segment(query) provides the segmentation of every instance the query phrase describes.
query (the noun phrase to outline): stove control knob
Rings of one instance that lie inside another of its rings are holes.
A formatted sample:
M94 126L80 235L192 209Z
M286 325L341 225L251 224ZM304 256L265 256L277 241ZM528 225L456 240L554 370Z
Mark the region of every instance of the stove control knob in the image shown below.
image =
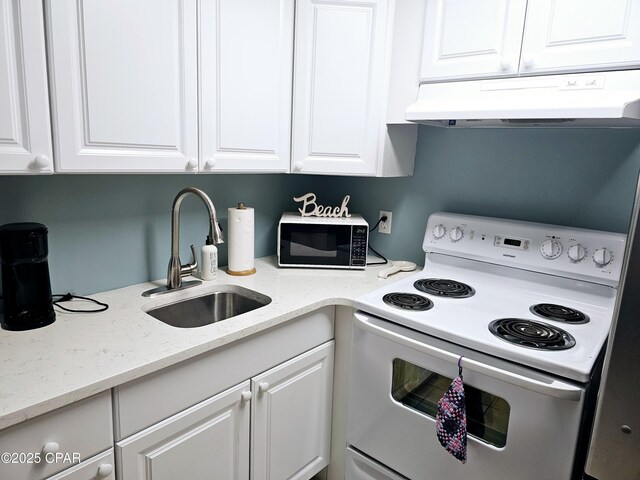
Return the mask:
M572 262L576 263L582 261L586 256L587 252L585 248L580 244L576 244L571 246L568 251L568 256Z
M441 223L433 228L432 233L435 239L441 239L446 233L446 229Z
M456 242L463 238L464 233L462 229L461 228L456 226L450 232L450 237L453 242Z
M557 259L561 254L563 249L562 245L559 241L554 239L550 239L542 243L540 250L543 257L550 260Z
M602 248L596 250L592 256L593 260L598 268L604 267L610 263L613 259L613 255L611 251L606 248Z

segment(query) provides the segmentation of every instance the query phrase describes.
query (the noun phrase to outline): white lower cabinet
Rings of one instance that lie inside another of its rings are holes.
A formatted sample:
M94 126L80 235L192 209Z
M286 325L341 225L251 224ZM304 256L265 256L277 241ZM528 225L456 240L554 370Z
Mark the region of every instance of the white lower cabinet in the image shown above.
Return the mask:
M331 427L334 341L333 340L253 378L251 382L254 398L252 402L252 443L251 476L252 480L282 479L299 480L311 478L329 463Z
M116 444L118 459L118 476L119 480L136 479L160 480L222 478L231 480L248 479L249 455L250 382L247 381L198 404Z
M330 341L197 404L117 443L116 450L119 480L173 480L179 478L194 480L215 478L226 479L309 479L327 465L329 460L334 341Z

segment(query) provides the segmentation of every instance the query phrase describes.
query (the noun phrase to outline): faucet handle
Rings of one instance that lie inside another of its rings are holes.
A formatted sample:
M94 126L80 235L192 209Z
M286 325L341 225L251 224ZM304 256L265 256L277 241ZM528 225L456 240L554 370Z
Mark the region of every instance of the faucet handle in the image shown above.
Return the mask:
M192 263L187 264L180 267L180 273L182 277L187 276L196 273L198 265L197 258L196 250L193 244L190 246L192 253Z

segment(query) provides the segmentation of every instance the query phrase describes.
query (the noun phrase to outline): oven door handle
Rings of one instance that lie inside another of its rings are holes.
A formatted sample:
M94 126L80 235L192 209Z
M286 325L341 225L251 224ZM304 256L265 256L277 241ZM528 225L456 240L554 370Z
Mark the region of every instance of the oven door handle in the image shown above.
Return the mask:
M460 364L464 368L544 395L555 398L572 401L580 401L584 389L550 378L548 383L482 363L464 356ZM458 362L459 356L437 347L431 346L376 325L370 322L364 317L356 314L355 319L356 326L381 337L436 358L454 363Z

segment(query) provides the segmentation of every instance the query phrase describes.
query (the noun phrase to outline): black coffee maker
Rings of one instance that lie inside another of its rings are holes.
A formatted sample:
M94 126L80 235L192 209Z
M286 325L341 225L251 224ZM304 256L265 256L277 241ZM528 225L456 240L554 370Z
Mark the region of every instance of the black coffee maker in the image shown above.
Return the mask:
M6 330L29 330L49 325L55 321L55 313L53 308L47 257L48 253L47 230L46 226L38 223L14 223L0 226L0 255L2 286L2 310L0 310L0 319L2 328Z

